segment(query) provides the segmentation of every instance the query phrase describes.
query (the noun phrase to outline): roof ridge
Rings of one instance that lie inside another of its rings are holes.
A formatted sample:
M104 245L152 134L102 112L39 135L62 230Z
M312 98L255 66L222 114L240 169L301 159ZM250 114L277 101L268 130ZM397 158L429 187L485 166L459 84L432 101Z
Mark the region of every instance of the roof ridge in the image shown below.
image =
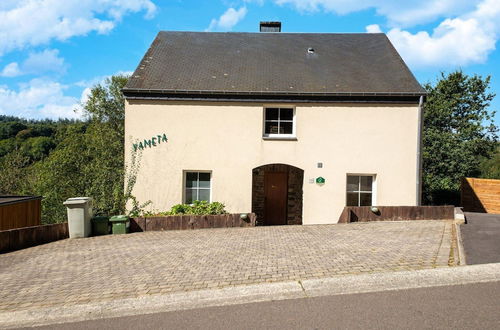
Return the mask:
M359 32L261 32L231 31L220 32L216 31L195 31L173 30L160 30L159 33L188 33L211 34L246 34L269 35L292 35L296 34L301 35L387 35L382 32L377 33Z

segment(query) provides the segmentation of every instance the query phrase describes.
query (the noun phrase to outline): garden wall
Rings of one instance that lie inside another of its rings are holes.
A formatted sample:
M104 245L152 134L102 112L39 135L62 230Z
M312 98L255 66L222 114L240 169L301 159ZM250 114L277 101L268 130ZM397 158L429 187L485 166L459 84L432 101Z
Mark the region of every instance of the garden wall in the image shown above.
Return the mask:
M169 216L147 217L139 217L131 219L131 232L155 231L174 230L185 230L192 229L215 228L242 227L250 227L255 226L256 220L256 215L249 212L247 220L241 219L240 214L203 215L181 215Z
M345 207L339 219L339 223L361 222L376 221L391 221L414 220L454 220L454 206L377 206L379 212L374 213L369 206L353 207Z
M68 223L61 223L59 224L53 224L36 226L0 231L0 253L18 250L59 240L69 238Z

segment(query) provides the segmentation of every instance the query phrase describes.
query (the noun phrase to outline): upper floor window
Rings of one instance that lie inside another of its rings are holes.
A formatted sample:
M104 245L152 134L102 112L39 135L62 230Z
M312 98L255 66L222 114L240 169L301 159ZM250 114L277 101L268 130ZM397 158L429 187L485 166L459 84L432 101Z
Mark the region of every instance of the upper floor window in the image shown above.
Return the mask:
M269 107L265 108L264 129L264 137L295 137L295 108L279 108Z
M347 175L347 191L346 206L372 206L373 200L373 189L374 177L371 175Z
M185 185L184 202L187 204L192 204L195 200L211 202L211 172L185 172Z

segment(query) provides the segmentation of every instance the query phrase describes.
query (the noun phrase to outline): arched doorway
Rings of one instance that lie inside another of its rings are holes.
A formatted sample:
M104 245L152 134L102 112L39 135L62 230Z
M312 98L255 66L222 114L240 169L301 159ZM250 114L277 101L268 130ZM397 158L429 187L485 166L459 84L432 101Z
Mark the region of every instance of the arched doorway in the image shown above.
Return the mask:
M290 165L282 164L269 164L257 167L252 170L252 212L257 215L257 224L262 225L298 225L302 224L302 204L303 184L304 170Z

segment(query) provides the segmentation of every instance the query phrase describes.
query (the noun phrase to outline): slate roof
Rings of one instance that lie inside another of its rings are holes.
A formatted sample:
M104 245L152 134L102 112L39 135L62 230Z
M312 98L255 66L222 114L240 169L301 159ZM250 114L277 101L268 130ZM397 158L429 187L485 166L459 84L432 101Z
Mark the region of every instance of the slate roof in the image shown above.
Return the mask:
M263 33L220 33L198 32L174 32L160 31L148 50L123 91L126 97L148 93L156 95L197 95L208 94L231 95L384 95L415 96L425 95L425 91L416 80L385 34Z

